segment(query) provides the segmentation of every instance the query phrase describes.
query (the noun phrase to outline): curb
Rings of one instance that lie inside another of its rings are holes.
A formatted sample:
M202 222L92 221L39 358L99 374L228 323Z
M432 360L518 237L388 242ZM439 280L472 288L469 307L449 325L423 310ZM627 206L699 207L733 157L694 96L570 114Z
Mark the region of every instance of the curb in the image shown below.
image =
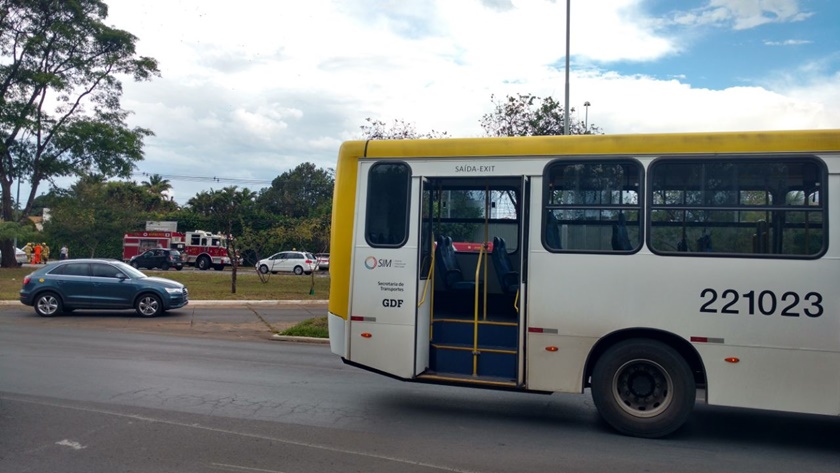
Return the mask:
M299 343L314 344L329 344L329 339L311 337L293 336L286 336L277 334L273 334L270 340L279 341Z
M190 300L188 305L203 306L208 306L212 305L219 306L274 306L297 305L327 305L329 300Z

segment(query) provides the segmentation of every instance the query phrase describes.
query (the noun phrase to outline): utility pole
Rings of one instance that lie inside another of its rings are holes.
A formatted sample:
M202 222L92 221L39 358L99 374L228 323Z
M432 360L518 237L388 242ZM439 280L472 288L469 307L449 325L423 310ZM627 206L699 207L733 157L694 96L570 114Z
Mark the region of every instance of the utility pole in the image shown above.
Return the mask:
M570 61L570 4L571 0L567 0L566 17L566 57L565 68L566 66L565 75L565 95L564 118L564 134L569 135L569 109L570 81L569 79Z

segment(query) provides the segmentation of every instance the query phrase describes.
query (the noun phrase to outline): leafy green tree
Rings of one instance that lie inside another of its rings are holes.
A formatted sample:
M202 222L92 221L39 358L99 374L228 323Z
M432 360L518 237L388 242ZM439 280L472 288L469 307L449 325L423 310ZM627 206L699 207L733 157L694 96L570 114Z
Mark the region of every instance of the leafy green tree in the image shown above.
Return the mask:
M149 129L127 127L126 113L120 106L122 87L119 77L128 76L136 80L146 80L158 74L157 63L153 58L137 56L135 49L136 37L127 32L105 25L108 7L102 0L0 0L0 164L0 212L5 221L28 217L40 183L61 176L99 174L108 177L129 175L135 162L142 159L143 139L152 134ZM30 195L20 215L13 212L12 183L23 178L30 182ZM3 266L14 264L11 240L3 240Z
M311 163L302 163L292 170L284 173L273 180L271 186L263 190L259 196L258 202L265 210L274 214L292 218L304 218L327 214L331 212L334 183L333 170L320 169Z
M408 139L419 139L424 138L428 139L439 138L449 138L448 133L432 130L427 133L418 133L413 123L395 119L393 123L389 126L384 122L380 120L375 120L369 117L365 120L369 123L360 127L363 135L362 139L367 140L385 140Z
M507 136L540 136L563 135L565 130L565 115L563 105L551 97L542 98L528 94L519 94L515 96L508 96L503 100L497 100L495 96L491 94L491 101L494 106L493 112L484 115L480 121L482 127L488 136L498 137ZM570 119L569 134L601 134L601 130L596 125L589 125L588 130L585 123L581 121L574 121ZM574 108L569 111L574 113Z
M34 241L37 236L36 230L34 226L31 222L26 223L10 222L0 222L0 239L6 239L16 241L18 247L23 247L27 241Z
M51 219L44 224L45 239L53 246L65 244L72 248L75 254L88 257L105 257L122 259L122 237L126 232L143 227L145 221L148 217L145 211L145 202L148 197L143 189L131 182L106 182L101 175L84 177L68 189L56 191L50 198L51 212Z
M237 270L239 265L240 245L238 239L234 236L241 234L245 225L244 216L249 214L255 203L257 194L247 189L238 190L236 186L231 186L217 191L203 192L188 201L187 205L201 213L217 228L221 229L227 236L227 252L232 261L231 293L236 293Z

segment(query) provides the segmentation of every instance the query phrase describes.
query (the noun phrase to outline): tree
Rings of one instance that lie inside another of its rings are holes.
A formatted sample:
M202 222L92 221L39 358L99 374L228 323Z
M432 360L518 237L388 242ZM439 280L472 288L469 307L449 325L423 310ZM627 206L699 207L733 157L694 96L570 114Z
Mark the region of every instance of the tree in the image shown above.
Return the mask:
M45 240L51 242L53 247L63 243L72 248L75 254L91 257L109 257L118 259L122 257L122 236L131 229L141 228L147 217L145 210L145 203L148 197L142 188L132 182L106 182L101 175L83 177L67 190L56 190L50 198L51 218L44 226Z
M137 56L135 50L136 37L127 32L106 26L103 22L108 12L107 5L100 0L0 0L0 148L0 178L2 218L9 221L28 217L40 183L62 176L96 174L106 177L129 175L136 161L142 160L143 139L152 134L148 129L127 127L127 113L120 106L122 86L118 76L129 76L136 80L146 80L159 74L155 59ZM30 195L20 215L13 213L12 182L25 178L30 184ZM3 266L13 265L13 251L4 251ZM4 240L3 249L12 250L11 241Z
M395 120L389 129L384 121L365 118L369 125L364 125L360 126L365 140L385 140L408 139L419 139L448 138L448 132L439 132L435 130L422 134L417 132L413 123L409 123L402 120Z
M318 169L313 163L302 163L293 170L284 173L273 180L271 186L263 190L258 199L259 204L274 214L292 218L312 217L325 214L329 215L331 211L334 183L333 170Z
M528 94L515 96L507 96L505 100L500 101L492 94L491 99L494 106L494 112L484 115L480 121L482 127L488 136L498 137L505 136L540 136L563 135L565 130L565 116L563 106L551 97L542 98ZM569 134L598 134L602 132L596 125L590 125L588 131L585 123L580 121L573 122L570 118ZM569 111L574 113L574 108Z
M230 186L218 191L202 192L189 201L187 205L194 209L198 208L210 222L226 234L227 253L232 262L231 292L236 293L237 270L239 265L240 248L238 239L233 235L241 235L246 225L243 218L253 209L257 194L247 189L239 191L236 186Z
M163 202L171 202L172 200L169 194L172 188L170 181L159 174L150 174L147 181L142 181L141 184L147 191L147 192Z

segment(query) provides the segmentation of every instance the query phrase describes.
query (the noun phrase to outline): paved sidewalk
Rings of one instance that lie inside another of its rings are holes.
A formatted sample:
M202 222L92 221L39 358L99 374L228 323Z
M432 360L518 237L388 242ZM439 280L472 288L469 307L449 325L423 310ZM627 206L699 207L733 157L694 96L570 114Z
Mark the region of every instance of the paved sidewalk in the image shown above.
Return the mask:
M329 340L318 338L282 336L277 334L305 320L326 315L328 300L193 300L185 307L167 312L160 317L150 318L139 317L132 311L80 310L69 315L47 318L38 317L31 307L26 307L18 301L0 301L0 307L18 308L22 311L9 312L10 317L0 317L0 324L19 324L115 331L149 333L227 339L271 340L326 344Z

